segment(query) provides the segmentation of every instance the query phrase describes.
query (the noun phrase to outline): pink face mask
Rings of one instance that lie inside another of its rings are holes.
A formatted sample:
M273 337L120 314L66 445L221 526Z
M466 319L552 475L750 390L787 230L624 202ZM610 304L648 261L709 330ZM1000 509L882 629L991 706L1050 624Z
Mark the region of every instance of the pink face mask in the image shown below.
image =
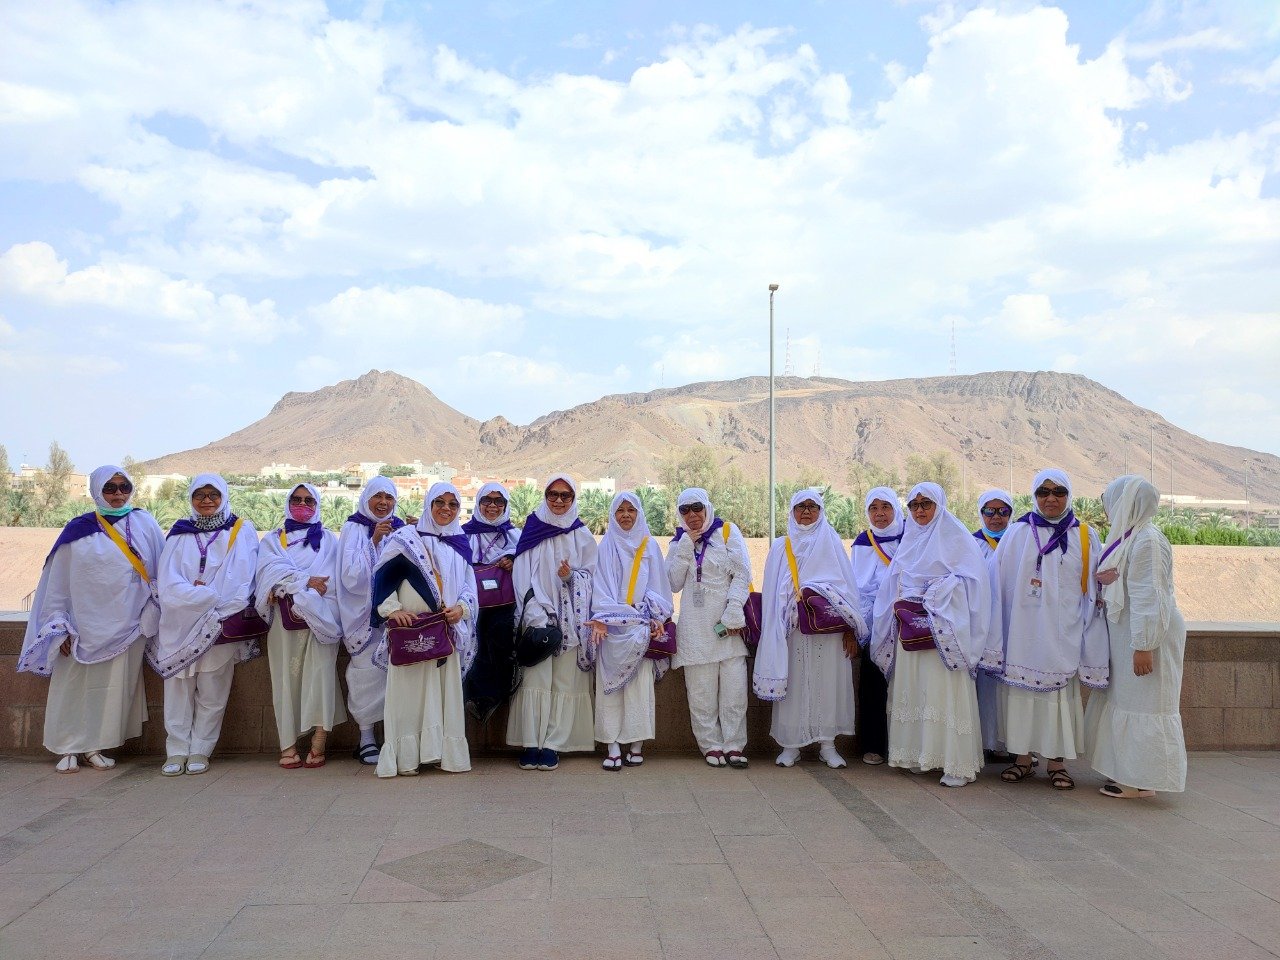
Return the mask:
M299 522L310 522L313 518L315 514L315 507L302 504L289 504L289 512L292 519Z

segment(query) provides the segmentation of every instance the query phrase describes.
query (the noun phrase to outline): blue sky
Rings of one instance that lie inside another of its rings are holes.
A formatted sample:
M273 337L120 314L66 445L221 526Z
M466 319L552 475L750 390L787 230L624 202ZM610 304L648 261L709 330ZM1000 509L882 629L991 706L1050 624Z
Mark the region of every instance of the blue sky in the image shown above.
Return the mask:
M521 421L605 394L766 372L767 283L778 282L778 331L790 328L796 371L859 380L946 374L953 323L960 371L1056 369L1083 373L1209 438L1280 453L1280 6L1269 2L939 3L935 2L677 3L77 2L52 1L0 7L0 398L0 438L12 461L42 462L53 438L84 468L128 454L143 458L205 443L261 417L284 391L312 389L380 367L413 376L468 415Z

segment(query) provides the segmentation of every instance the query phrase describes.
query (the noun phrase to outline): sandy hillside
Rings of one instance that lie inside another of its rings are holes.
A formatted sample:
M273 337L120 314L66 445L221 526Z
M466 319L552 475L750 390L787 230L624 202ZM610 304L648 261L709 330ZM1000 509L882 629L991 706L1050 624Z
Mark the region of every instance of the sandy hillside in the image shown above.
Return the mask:
M1280 548L1257 548L1178 546L1174 550L1179 605L1187 620L1238 620L1280 622ZM55 540L58 530L0 527L0 610L18 609L24 596L35 588L43 560ZM748 540L754 570L758 578L763 569L767 543L764 539Z

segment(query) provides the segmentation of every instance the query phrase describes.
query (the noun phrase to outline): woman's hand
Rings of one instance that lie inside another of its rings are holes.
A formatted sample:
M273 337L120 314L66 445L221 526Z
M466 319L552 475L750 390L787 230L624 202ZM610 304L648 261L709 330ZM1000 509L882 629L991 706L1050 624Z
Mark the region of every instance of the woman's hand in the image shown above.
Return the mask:
M571 569L568 558L561 560L558 570L558 575L561 580L568 580L571 574Z
M497 561L496 565L503 570L509 572L513 569L513 558L510 556L503 556Z
M60 653L64 656L70 656L71 652L71 638L66 636L60 645Z
M1153 672L1154 668L1154 659L1152 651L1146 650L1136 650L1133 655L1133 668L1135 676L1144 676Z
M658 640L664 635L664 625L663 621L655 620L650 620L650 640Z
M380 545L381 540L392 532L392 526L390 518L377 522L373 530L372 537L372 541L375 546Z
M443 612L444 618L447 624L452 626L456 624L463 618L464 612L464 607L460 604L456 604L446 608Z
M1101 570L1096 573L1096 579L1099 584L1103 586L1107 586L1116 582L1119 576L1117 568L1111 568L1106 570Z
M206 586L206 583L203 581L198 579L193 582L193 586Z
M590 639L593 645L599 646L607 635L607 626L600 621L592 620L586 624L591 628Z
M843 647L846 658L853 659L858 656L859 646L855 635L849 631L845 631L842 636Z
M312 576L308 578L307 587L315 591L322 596L326 594L328 576Z
M387 617L388 621L398 626L404 627L411 626L417 618L416 615L405 610L397 610Z

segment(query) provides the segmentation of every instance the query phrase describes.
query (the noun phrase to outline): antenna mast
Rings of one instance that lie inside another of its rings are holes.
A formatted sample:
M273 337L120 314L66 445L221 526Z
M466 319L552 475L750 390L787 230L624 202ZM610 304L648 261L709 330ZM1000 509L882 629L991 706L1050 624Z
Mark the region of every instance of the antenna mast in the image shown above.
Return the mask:
M953 318L951 325L950 352L950 358L949 373L953 376L957 374L956 342L955 322Z
M789 326L786 331L786 348L784 364L784 370L783 375L790 378L794 374L791 355L791 348Z

